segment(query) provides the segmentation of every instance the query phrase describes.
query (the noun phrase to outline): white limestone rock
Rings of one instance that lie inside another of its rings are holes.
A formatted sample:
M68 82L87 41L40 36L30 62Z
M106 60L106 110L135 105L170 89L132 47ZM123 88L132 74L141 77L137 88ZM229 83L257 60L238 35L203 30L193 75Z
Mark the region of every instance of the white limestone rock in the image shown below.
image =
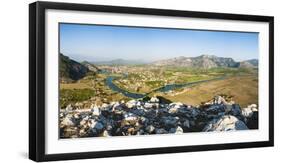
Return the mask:
M240 120L235 117L230 115L226 115L218 119L215 119L208 123L203 130L203 131L207 132L212 131L223 131L240 130L247 130L248 128L243 121Z

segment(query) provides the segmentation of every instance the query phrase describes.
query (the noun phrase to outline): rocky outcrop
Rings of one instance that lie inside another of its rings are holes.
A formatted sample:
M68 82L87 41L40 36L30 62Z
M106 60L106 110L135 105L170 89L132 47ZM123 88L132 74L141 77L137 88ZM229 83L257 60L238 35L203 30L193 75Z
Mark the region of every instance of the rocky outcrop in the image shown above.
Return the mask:
M235 117L231 115L226 115L216 119L215 119L208 123L203 130L204 131L223 131L240 130L247 130L248 128L243 121L242 121Z
M151 98L149 101L139 100L133 100L126 102L113 102L109 104L104 104L100 106L94 105L87 109L78 109L73 106L69 106L64 109L61 109L60 116L60 134L61 138L92 137L97 137L136 135L165 134L179 134L191 132L206 132L217 131L215 132L226 131L257 129L258 127L258 112L257 105L253 104L241 109L239 105L232 101L220 96L216 96L212 100L197 107L177 102L168 104L166 103L161 103L159 99L155 97Z

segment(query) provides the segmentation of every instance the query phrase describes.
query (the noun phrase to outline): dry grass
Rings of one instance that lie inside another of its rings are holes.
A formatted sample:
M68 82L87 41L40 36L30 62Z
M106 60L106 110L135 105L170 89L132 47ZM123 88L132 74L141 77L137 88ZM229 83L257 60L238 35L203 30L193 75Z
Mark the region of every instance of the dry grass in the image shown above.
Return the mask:
M258 104L258 81L256 76L242 76L238 77L233 77L223 80L209 82L198 85L191 88L189 90L182 93L181 94L173 95L173 93L164 94L160 95L172 101L179 101L188 104L194 105L198 105L202 102L207 101L214 97L215 95L224 94L228 95L233 96L233 100L237 103L242 107L246 107L248 105L253 103Z
M89 88L90 90L91 86L89 83L68 83L66 84L60 83L60 89L85 89Z

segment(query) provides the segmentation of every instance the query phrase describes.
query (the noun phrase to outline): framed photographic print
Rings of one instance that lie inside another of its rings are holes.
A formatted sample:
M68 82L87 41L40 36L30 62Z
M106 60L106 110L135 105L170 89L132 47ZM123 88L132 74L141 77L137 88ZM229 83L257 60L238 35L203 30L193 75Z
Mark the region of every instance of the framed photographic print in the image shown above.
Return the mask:
M122 156L213 150L273 146L273 73L273 17L269 16L245 15L142 8L47 2L36 2L29 5L30 24L29 29L30 72L29 91L29 158L35 161L44 161Z

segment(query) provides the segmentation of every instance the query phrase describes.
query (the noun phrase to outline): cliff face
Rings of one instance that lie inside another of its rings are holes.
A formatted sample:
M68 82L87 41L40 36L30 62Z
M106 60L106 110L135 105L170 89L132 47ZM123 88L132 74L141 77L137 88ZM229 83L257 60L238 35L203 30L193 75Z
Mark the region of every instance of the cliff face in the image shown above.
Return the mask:
M257 105L254 104L250 105L246 108L240 108L240 106L233 101L228 101L224 98L220 96L217 96L208 102L196 107L184 104L178 102L174 103L161 103L157 97L152 97L149 101L137 100L133 100L126 102L114 102L100 106L93 105L89 108L79 108L74 105L70 105L64 109L60 109L60 137L63 138L88 137L107 136L149 135L150 134L179 134L193 132L229 131L238 130L258 129L258 112Z

